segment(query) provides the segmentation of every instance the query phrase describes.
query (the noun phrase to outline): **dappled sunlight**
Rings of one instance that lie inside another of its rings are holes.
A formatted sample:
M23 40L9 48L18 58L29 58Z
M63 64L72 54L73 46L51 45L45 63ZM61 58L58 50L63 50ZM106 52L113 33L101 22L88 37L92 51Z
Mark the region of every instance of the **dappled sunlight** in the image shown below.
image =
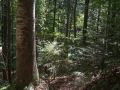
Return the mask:
M120 90L120 28L120 0L0 0L0 62L0 90Z

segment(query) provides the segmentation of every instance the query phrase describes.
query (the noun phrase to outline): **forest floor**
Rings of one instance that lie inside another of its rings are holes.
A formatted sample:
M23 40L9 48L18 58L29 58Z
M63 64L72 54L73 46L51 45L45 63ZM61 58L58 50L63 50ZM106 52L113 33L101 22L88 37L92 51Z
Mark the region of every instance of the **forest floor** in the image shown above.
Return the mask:
M38 90L48 90L48 88L50 88L49 90L120 90L120 68L115 68L117 69L114 69L109 72L105 74L99 74L94 78L89 81L88 81L81 86L75 84L77 78L78 80L78 77L67 76L57 77L48 84L45 80L41 80L41 81L40 85L35 89Z
M81 79L79 77L71 76L61 76L57 77L53 80L45 80L41 79L40 82L40 83L36 88L35 90L120 90L120 67L113 69L105 74L97 74L97 76L89 81L88 80L85 84L84 82L84 85L80 85L79 81L77 86L76 84L76 80L80 81ZM3 82L1 79L0 81L0 90L15 90L15 85L10 85L6 82ZM25 89L28 90L30 89ZM33 88L32 90L34 90ZM51 89L48 89L49 88Z
M40 84L36 89L37 90L48 90L48 88L51 88L51 90L75 90L76 86L75 88L74 82L75 78L71 76L63 76L59 77L56 77L54 80L50 81L46 81L41 79L41 83Z

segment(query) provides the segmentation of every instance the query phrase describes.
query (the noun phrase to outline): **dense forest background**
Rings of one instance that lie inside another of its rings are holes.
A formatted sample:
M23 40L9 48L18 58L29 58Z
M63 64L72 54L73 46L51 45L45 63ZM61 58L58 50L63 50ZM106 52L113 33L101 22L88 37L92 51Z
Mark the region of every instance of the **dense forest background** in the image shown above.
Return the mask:
M15 90L21 90L26 86L27 86L31 83L35 86L41 86L43 81L48 85L43 90L120 90L120 0L36 0L36 2L33 0L0 0L0 62L0 90L14 90L15 86L17 89ZM37 87L38 88L34 90L42 90ZM23 83L19 81L23 79ZM25 90L31 90L30 88ZM69 88L70 89L64 89Z

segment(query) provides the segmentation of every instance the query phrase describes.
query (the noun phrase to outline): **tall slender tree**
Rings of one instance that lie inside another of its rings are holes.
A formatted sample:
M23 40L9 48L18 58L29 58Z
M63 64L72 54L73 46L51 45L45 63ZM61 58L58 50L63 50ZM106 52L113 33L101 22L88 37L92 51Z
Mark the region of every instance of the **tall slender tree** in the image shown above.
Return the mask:
M10 4L11 6L11 1L9 0L2 0L1 2L2 6L1 4L2 8L2 20L1 21L2 25L1 30L2 28L2 53L6 69L7 70L3 72L5 73L5 72L7 73L3 75L5 75L4 78L5 79L7 80L7 78L10 84L11 82L11 17L10 12L11 14L11 9Z
M11 29L12 31L11 26L11 14L10 16L11 10L11 1L9 0L7 2L7 9L8 7L7 11L8 9L7 14L7 42L8 46L7 44L8 51L7 49L8 52L7 57L8 61L7 64L7 68L8 70L7 69L8 73L8 79L11 84L11 60L12 62L11 57L11 42L12 44L11 39Z
M74 36L76 39L76 12L77 4L77 0L75 0L74 9Z
M88 14L89 4L89 0L85 0L85 4L84 13L84 17L83 30L83 44L86 44L86 38L87 28L88 18Z
M65 32L66 30L65 35L67 38L69 33L69 28L70 16L70 7L71 9L70 4L71 0L67 0L67 11L66 9L67 18L66 29Z
M53 32L55 32L55 26L56 16L56 12L57 0L54 0L54 11L53 24Z
M6 33L6 30L8 30L4 28L7 27L4 25L8 25L6 23L6 18L5 7L5 3L4 5L5 1L3 0L1 0L1 9L2 13L1 20L2 27L1 25L2 38L1 36L2 40L2 52L3 58L5 65L5 69L3 69L3 80L7 80L7 61L5 57L6 55L6 48L5 50L6 46L6 35L5 37Z

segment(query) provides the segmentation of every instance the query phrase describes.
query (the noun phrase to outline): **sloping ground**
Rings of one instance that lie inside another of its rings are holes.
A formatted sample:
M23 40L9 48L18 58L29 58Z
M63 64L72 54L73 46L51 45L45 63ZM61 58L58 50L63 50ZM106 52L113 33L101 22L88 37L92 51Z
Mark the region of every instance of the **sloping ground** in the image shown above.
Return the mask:
M80 90L120 90L120 68L116 68L118 69L113 69L112 71L108 73L103 75L99 75L99 77L97 77L90 81L85 84Z
M48 83L46 83L43 79L40 84L36 89L37 90L48 90L48 86L49 87L50 90L75 90L74 87L73 83L74 79L74 77L70 76L64 76L60 77L56 77L54 81L53 79L49 84L49 86Z
M41 81L39 85L37 86L35 90L47 90L48 89L48 85L45 80L41 80L43 79L39 80Z
M75 77L70 76L66 76L58 77L54 80L49 83L49 85L43 80L40 84L36 89L37 90L120 90L120 68L116 68L118 69L113 69L112 71L105 74L100 74L95 77L95 78L90 81L86 82L86 84L84 86L80 87L75 86L74 81L75 81ZM47 88L49 87L50 89Z
M64 76L62 77L57 77L56 80L52 81L50 84L53 90L73 90L74 87L73 82L75 78L71 76Z

